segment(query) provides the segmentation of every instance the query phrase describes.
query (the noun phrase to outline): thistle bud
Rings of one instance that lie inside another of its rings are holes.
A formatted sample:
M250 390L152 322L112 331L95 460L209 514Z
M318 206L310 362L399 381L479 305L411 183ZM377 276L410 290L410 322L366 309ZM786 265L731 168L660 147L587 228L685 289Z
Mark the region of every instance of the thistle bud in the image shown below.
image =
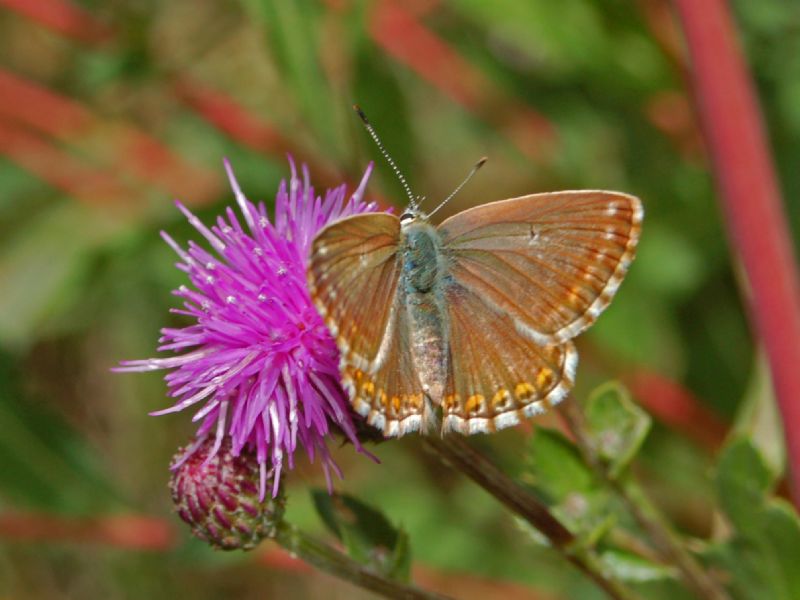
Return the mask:
M223 550L252 549L263 539L274 537L278 525L282 520L285 502L281 489L275 497L268 497L263 501L259 500L260 467L255 453L244 451L238 456L232 456L230 441L226 439L215 453L213 440L208 439L195 448L181 449L173 459L173 472L170 482L170 488L176 511L182 520L189 524L194 535L215 547Z

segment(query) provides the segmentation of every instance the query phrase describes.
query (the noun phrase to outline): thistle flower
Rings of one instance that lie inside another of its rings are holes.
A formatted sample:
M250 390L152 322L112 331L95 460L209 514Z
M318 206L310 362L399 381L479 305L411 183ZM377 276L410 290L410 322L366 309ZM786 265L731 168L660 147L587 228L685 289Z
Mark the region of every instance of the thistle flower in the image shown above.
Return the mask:
M300 443L312 461L318 456L330 488L332 471L342 477L325 444L333 424L337 426L359 451L363 451L356 436L348 402L339 382L338 349L313 305L306 286L306 258L315 234L329 222L354 214L377 210L376 205L362 200L371 164L350 199L345 198L345 185L327 191L324 198L315 196L305 165L301 182L290 158L291 180L281 182L276 198L274 224L269 221L264 203L255 205L245 198L227 160L224 164L244 222L244 227L230 207L209 229L181 203L176 203L192 225L206 238L215 255L191 241L185 251L166 232L161 235L180 257L177 267L187 273L192 285L179 287L174 293L184 299L183 308L172 311L192 318L194 323L179 329L163 328L159 351L179 352L179 356L122 362L117 371L142 371L172 369L165 377L175 405L150 414L161 415L200 406L193 419L200 422L196 440L171 467L176 470L213 436L214 442L205 460L213 459L228 437L233 457L245 450L255 453L260 473L259 497L264 499L267 479L273 480L272 497L278 494L283 467L294 468L294 455Z

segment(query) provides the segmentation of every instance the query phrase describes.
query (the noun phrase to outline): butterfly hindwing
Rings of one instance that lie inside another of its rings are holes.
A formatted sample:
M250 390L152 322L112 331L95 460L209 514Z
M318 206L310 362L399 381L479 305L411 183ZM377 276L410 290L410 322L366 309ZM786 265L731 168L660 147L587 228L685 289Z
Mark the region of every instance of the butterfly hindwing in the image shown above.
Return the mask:
M494 431L517 424L526 418L542 413L563 399L573 385L577 363L577 353L571 341L561 345L541 346L517 331L513 317L487 308L477 294L454 281L445 287L444 297L447 308L447 324L450 353L450 366L448 380L442 402L443 432L452 431L468 434Z
M329 225L318 234L312 245L307 272L311 296L339 346L343 362L363 372L373 372L386 356L386 346L382 346L395 302L400 270L398 251L400 224L398 218L388 213L369 213L349 217Z
M479 297L484 310L511 315L517 329L542 346L562 344L588 327L609 303L622 280L633 257L641 226L643 211L639 199L622 193L601 191L569 191L531 195L497 202L464 211L444 221L439 227L450 276L462 286Z
M353 407L358 413L366 417L368 423L382 430L385 436L398 436L420 429L424 402L423 394L412 359L409 343L408 318L403 291L399 290L387 329L387 339L386 358L374 373L368 373L353 366L345 366L342 372L344 386L350 396Z

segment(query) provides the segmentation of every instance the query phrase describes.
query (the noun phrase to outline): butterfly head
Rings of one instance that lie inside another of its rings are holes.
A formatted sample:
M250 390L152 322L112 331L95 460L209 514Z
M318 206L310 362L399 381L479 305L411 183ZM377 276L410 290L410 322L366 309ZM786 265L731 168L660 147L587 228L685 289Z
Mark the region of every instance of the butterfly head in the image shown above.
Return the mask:
M400 220L401 229L405 229L412 224L426 219L426 215L420 211L416 205L406 208L401 214L399 218Z

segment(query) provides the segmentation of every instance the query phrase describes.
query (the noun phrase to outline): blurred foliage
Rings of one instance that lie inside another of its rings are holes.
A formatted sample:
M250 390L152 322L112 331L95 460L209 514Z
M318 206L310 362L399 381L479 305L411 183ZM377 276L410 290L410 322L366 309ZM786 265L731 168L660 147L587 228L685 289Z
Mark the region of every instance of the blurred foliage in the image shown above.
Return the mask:
M715 480L719 502L733 530L729 538L711 549L711 558L731 573L737 598L755 599L760 598L790 599L800 597L800 575L796 568L796 558L800 552L800 519L791 505L783 499L770 497L775 481L775 473L770 470L763 457L747 438L733 438L725 448L720 458Z
M410 576L411 558L408 535L405 531L396 529L380 511L349 495L330 494L325 490L312 490L312 497L318 513L328 528L343 544L349 555L362 564L368 565L371 569L392 579L408 581Z
M577 396L584 399L597 384L646 370L665 375L728 422L738 418L741 431L773 444L768 460L741 438L725 446L715 483L733 534L708 557L733 573L742 598L799 596L787 557L798 556L797 520L782 501L767 497L783 462L776 419L751 417L768 413L772 399L742 312L736 259L731 259L684 76L687 65L667 1L419 0L402 4L385 0L275 0L151 1L39 0L39 19L0 7L0 431L0 510L43 510L72 517L128 512L172 518L165 485L169 457L193 432L187 414L152 420L146 412L168 405L160 375L114 376L108 371L118 360L152 355L160 327L179 324L170 290L185 282L157 231L164 229L180 241L198 238L170 202L178 195L207 222L233 200L223 183L221 158L228 155L248 196L269 201L287 170L285 152L309 163L317 188L357 179L369 159L379 164L369 190L402 205L404 194L349 108L360 102L417 192L433 200L446 196L480 155L490 161L447 211L536 191L581 187L618 189L643 197L647 211L639 256L612 306L579 343L581 355ZM492 500L436 463L411 439L377 445L381 466L363 460L346 447L335 452L347 478L336 486L382 510L413 549L414 562L439 571L458 597L485 597L488 590L459 574L521 583L556 597L599 598L599 592L543 547L527 543ZM4 542L0 547L0 597L353 597L350 586L255 565L251 557L212 554L182 533L176 549L157 554L65 543ZM591 544L600 544L609 568L641 582L655 598L675 592L671 573L608 540L610 522L632 526L580 463L570 443L556 431L519 428L493 436L492 449L508 468L524 474ZM706 475L717 449L688 441L683 433L656 423L650 435L633 401L613 394L610 406L597 395L589 412L602 437L610 423L623 423L604 458L621 474L638 450L641 475L670 518L688 535L711 535L716 494ZM756 80L795 234L800 232L800 169L800 6L778 0L732 3ZM324 532L304 489L319 482L319 472L302 466L291 477L289 516L297 524ZM44 17L63 5L77 11L65 26ZM389 27L398 10L419 29ZM636 389L634 400L646 405L658 390Z

